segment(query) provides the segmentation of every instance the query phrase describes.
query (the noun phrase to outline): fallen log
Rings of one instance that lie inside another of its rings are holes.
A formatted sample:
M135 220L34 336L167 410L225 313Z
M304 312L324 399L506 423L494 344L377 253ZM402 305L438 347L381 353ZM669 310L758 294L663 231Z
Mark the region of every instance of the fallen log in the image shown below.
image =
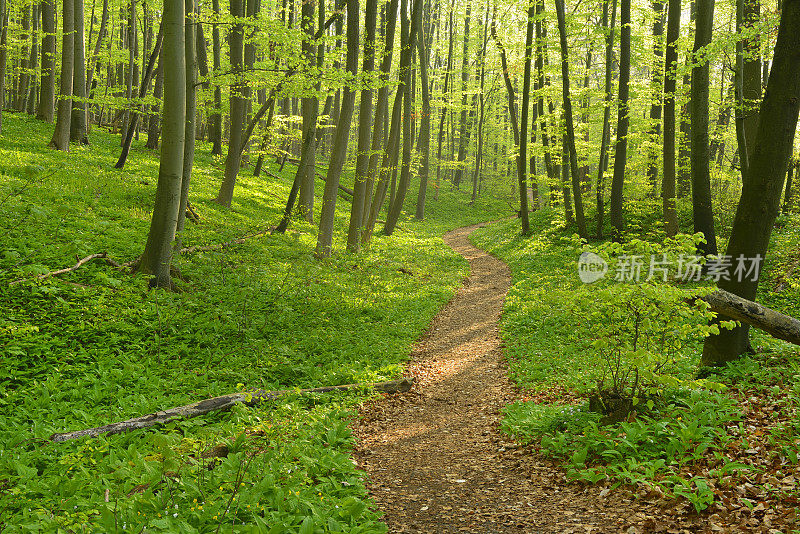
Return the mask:
M270 391L258 390L241 393L236 393L205 399L194 403L99 427L70 432L52 434L49 439L54 442L61 442L84 437L96 437L102 434L116 434L167 423L177 419L197 417L211 412L230 409L234 405L240 403L250 406L266 400L273 400L288 394L322 393L362 388L389 393L408 392L413 384L413 378L404 378L399 380L383 382L351 384L296 390L282 390Z
M788 316L757 303L740 297L724 290L717 290L702 298L709 304L712 311L764 331L777 338L800 346L800 320Z

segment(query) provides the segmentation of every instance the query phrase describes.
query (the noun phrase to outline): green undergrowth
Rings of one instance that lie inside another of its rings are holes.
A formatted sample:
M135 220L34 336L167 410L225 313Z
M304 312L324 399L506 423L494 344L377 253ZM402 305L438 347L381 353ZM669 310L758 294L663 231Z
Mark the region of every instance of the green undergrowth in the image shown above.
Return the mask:
M699 512L724 495L724 483L740 471L764 473L765 469L737 456L736 451L754 450L739 438L756 429L744 416L741 402L753 388L758 394L781 394L781 406L796 407L800 398L797 374L800 355L784 343L753 331L753 343L759 350L780 356L781 363L769 365L761 355L743 359L705 380L695 379L704 337L716 330L703 303L689 304L689 298L711 290L711 285L658 282L625 283L612 280L619 264L614 261L624 254L668 254L672 259L683 252L693 252L696 236L647 241L631 236L624 245L596 242L583 246L549 209L532 213L532 236L522 237L518 220L503 221L475 231L472 238L476 245L510 263L513 281L505 306L500 330L509 352L510 373L527 397L506 407L502 427L515 438L562 462L570 478L586 482L654 488L663 495L685 498ZM797 314L797 226L776 231L758 299L785 312ZM796 408L792 408L770 442L780 462L797 463L798 446ZM585 250L593 250L609 261L607 277L593 284L582 284L578 274L578 258ZM616 418L610 407L621 398L629 401L628 410ZM554 393L571 392L566 399L553 403ZM765 486L766 499L784 497Z
M112 532L385 532L367 497L362 478L347 454L352 444L348 426L355 405L371 393L364 391L284 398L249 408L244 406L153 429L61 443L47 441L52 433L93 427L235 391L300 388L391 379L399 375L410 347L467 273L468 263L442 243L441 233L449 228L504 217L508 210L506 202L486 199L469 208L467 194L443 189L437 202L428 194L428 220L414 222L411 198L394 236L376 236L369 248L356 255L342 252L350 203L338 199L334 256L322 262L314 259L315 227L295 220L285 235L262 234L233 246L187 254L175 260L181 273L180 292L148 291L146 277L130 275L96 260L58 278L10 285L15 281L73 265L76 258L103 251L120 264L141 254L149 225L158 169L157 155L136 141L124 171L112 169L119 152L119 137L95 130L89 147L72 146L69 155L45 149L53 127L26 117L5 113L0 156L0 525L2 532ZM201 221L188 224L182 239L186 246L219 244L267 229L279 220L295 169L288 165L281 174L272 160L265 165L271 174L253 178L248 168L242 170L230 210L211 202L219 187L225 159L209 156L210 146L201 142L197 150L190 200Z

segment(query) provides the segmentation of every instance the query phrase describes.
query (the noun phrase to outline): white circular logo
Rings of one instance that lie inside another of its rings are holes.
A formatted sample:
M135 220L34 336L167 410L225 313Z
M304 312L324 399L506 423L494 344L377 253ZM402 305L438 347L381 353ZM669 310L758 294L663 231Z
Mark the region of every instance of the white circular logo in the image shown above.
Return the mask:
M580 278L583 283L588 284L594 283L604 277L608 270L608 263L601 257L593 252L585 251L581 254L578 263L578 273Z

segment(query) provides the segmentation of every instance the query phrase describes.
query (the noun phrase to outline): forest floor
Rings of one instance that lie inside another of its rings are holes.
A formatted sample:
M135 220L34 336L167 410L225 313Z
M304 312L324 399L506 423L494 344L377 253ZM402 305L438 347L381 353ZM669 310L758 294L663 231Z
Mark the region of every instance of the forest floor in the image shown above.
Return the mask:
M469 261L471 274L453 300L439 313L413 353L407 369L417 379L414 389L408 394L386 398L363 405L356 430L357 442L355 453L359 465L369 473L369 488L391 532L478 532L482 533L583 532L615 532L629 525L630 509L626 503L616 508L600 498L602 488L587 488L565 484L563 473L517 447L498 427L502 409L520 395L507 376L504 349L500 338L498 322L511 280L508 265L471 245L468 236L478 225L453 230L445 235L445 242Z

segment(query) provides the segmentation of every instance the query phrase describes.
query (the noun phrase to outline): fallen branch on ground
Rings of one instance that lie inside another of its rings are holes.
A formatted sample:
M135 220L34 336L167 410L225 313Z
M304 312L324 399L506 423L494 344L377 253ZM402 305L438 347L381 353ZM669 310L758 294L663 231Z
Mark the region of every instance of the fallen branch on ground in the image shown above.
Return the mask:
M185 247L180 250L180 254L188 254L196 252L216 250L223 249L238 244L242 244L247 240L256 237L271 233L274 229L274 227L269 227L265 229L224 243L209 245L197 245L189 247Z
M83 258L78 259L77 263L71 267L65 268L35 276L36 277L15 280L9 283L9 285L15 285L23 282L37 280L44 280L51 277L74 271L89 262L98 259L102 259L107 263L115 267L119 267L121 265L109 258L107 252L102 252L89 255Z
M180 418L190 418L221 410L229 410L234 404L243 403L250 406L266 400L273 400L288 394L322 393L362 388L390 393L405 392L409 391L413 383L413 378L405 378L398 380L383 382L340 385L297 390L256 391L241 393L236 393L210 398L190 404L99 427L71 432L57 433L50 436L50 441L61 442L84 437L96 437L102 434L115 434L167 423Z
M709 304L712 311L762 330L779 339L795 344L800 346L800 320L793 318L749 300L740 297L724 290L717 290L702 298Z

